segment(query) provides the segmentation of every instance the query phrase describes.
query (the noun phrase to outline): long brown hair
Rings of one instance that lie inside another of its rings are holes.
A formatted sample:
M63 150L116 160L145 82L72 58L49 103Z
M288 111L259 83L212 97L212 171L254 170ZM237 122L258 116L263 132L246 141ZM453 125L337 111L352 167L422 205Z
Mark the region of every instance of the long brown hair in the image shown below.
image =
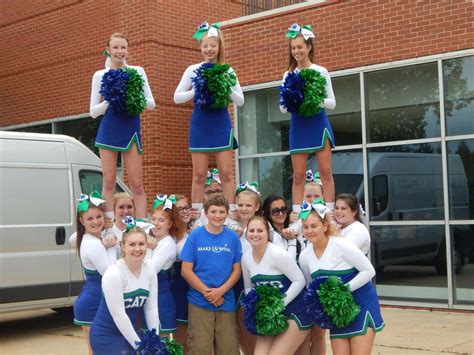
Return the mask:
M77 213L76 220L76 227L77 225L76 234L76 247L78 254L79 256L80 254L80 249L85 232L85 227L81 221L82 216L87 212L87 211L82 211ZM103 213L102 207L98 207L94 205L90 204L89 207L88 211L94 209L98 209L99 210Z
M293 57L291 47L291 42L295 39L301 37L304 41L307 46L311 46L311 48L308 54L308 59L313 63L314 52L313 39L309 37L306 41L302 35L298 35L298 36L289 40L289 62L287 70L289 71L293 71L296 69L297 65L296 59Z
M124 39L127 43L128 46L129 42L129 41L127 37L123 34L118 32L113 32L109 37L107 41L107 47L108 47L112 38L119 38Z
M157 211L161 211L167 218L170 222L171 225L168 233L178 241L182 239L188 230L187 226L182 220L177 207L173 204L172 209L163 209L164 205L161 205L154 209L153 212Z

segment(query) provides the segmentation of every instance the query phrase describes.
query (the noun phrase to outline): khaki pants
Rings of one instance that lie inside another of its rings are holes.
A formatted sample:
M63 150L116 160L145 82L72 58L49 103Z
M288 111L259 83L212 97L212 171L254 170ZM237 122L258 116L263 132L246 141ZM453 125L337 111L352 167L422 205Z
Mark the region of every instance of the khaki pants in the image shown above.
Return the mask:
M187 354L192 355L239 355L238 331L235 312L212 311L189 304L189 322L187 332L187 338L186 342L187 348Z

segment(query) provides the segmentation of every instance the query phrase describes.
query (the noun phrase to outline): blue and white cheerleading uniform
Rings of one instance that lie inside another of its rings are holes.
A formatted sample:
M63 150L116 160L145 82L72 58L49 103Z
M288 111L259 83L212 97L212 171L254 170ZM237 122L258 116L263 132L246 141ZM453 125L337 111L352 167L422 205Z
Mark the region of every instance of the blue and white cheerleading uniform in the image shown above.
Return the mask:
M186 281L181 275L182 261L177 259L173 265L173 269L172 276L170 283L170 288L175 302L176 308L176 319L177 323L181 323L188 324L188 304L187 295L189 291L189 285ZM187 233L182 239L177 242L177 255L180 254L187 239Z
M102 291L101 284L102 276L110 266L116 261L117 257L116 248L112 248L106 249L102 243L101 239L89 234L84 234L80 249L80 257L86 279L86 282L74 304L73 310L74 312L74 324L81 326L89 326L94 318L99 307L100 300L102 295Z
M176 317L176 306L170 287L171 268L176 259L177 253L177 247L175 242L171 236L167 236L160 240L155 248L152 252L150 263L157 275L158 285L158 303L160 326L160 333L171 333L176 332L177 328Z
M267 246L263 257L259 263L254 260L251 248L246 252L242 258L242 268L245 290L246 293L257 286L267 284L278 288L281 292L286 294L284 301L285 309L284 313L287 318L294 320L300 330L305 330L312 327L312 322L309 316L306 312L306 306L303 299L305 284L304 276L294 260L286 251L270 242Z
M347 338L366 334L367 330L369 326L373 328L375 332L381 331L385 325L381 315L380 308L377 295L372 285L371 280L375 273L374 269L370 262L362 252L351 242L341 237L330 237L325 250L320 258L316 257L313 247L306 248L302 253L300 257L300 265L307 282L317 278L327 278L330 276L338 276L342 282L348 285L356 303L358 304L361 310L359 314L353 322L349 326L342 328L330 329L330 339L343 338Z
M102 285L104 296L101 300L100 306L94 319L90 331L90 342L94 355L124 354L134 354L133 350L137 348L136 344L140 339L136 331L138 327L137 319L143 312L149 329L159 329L157 298L157 278L153 269L145 263L142 263L139 278L132 274L124 260L120 259L108 269L103 278Z
M335 140L332 128L330 124L324 109L334 109L336 105L335 98L330 77L326 68L313 64L308 68L318 71L326 79L327 85L327 96L322 105L323 109L317 115L309 117L303 117L296 113L291 113L289 140L289 146L290 154L305 153L310 153L322 150L325 146L327 138L329 139L331 146L335 148ZM286 113L286 109L280 106L281 112ZM289 72L285 72L283 79L283 83L288 73Z
M107 68L98 71L94 74L92 82L92 90L90 104L90 113L91 117L96 118L101 115L104 115L99 126L96 138L95 146L102 149L118 151L129 151L135 142L140 153L142 153L142 146L140 122L140 115L131 115L126 112L120 113L116 113L109 109L109 103L106 101L101 101L102 98L100 94L101 84L103 75L111 68ZM144 80L143 90L146 101L146 108L150 110L154 109L155 103L144 69L138 66L133 66L127 65L127 67L137 70Z
M191 117L189 133L189 152L216 152L237 149L238 145L234 135L230 118L227 108L218 109L210 108L200 108L195 106L192 113ZM192 79L197 75L193 72L200 67L203 63L200 63L189 66L186 70L174 94L174 101L178 104L186 102L194 97L194 89L192 85ZM244 102L243 93L237 78L237 83L232 88L230 99L238 106L242 106ZM233 72L233 68L229 68L229 72Z

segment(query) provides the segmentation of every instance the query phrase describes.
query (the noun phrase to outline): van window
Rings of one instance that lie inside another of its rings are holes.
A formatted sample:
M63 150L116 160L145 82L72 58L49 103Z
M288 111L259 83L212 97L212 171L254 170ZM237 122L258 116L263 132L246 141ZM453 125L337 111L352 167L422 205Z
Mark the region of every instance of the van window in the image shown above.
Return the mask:
M333 176L336 189L336 194L345 193L350 193L356 195L358 190L363 182L363 174L334 174Z
M79 173L80 184L82 193L89 194L93 191L97 191L101 193L102 191L102 173L97 171L89 170L81 170ZM124 192L124 189L120 185L116 184L116 192Z
M380 175L374 176L371 180L371 208L372 216L376 216L383 212L387 208L388 198L388 188L387 179L386 175Z

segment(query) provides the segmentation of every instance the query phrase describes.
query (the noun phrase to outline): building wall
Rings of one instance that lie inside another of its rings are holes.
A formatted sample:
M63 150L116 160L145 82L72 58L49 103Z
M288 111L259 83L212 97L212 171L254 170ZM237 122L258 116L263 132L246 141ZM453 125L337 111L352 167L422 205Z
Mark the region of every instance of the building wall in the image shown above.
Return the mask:
M156 110L142 114L144 180L146 192L151 200L157 191L190 194L192 168L190 155L187 150L189 117L192 109L191 104L176 106L173 101L173 93L186 67L201 60L197 44L191 37L200 21L206 20L211 23L238 17L241 13L241 4L232 0L170 1L166 0L150 1L94 1L67 0L59 2L35 2L34 6L22 1L0 3L0 34L3 40L3 51L0 68L0 86L3 90L0 99L1 127L84 114L89 112L90 86L93 73L103 67L105 58L101 53L111 32L122 32L129 37L129 64L145 67L156 103Z
M233 21L225 27L228 60L235 68L241 84L246 85L281 80L288 63L288 41L285 37L288 27L296 22L302 25L311 24L316 34L314 61L332 71L453 51L474 47L474 5L472 1L461 0L441 1L436 0L412 1L394 1L388 0L370 1L334 0L264 17L259 17L245 21Z

